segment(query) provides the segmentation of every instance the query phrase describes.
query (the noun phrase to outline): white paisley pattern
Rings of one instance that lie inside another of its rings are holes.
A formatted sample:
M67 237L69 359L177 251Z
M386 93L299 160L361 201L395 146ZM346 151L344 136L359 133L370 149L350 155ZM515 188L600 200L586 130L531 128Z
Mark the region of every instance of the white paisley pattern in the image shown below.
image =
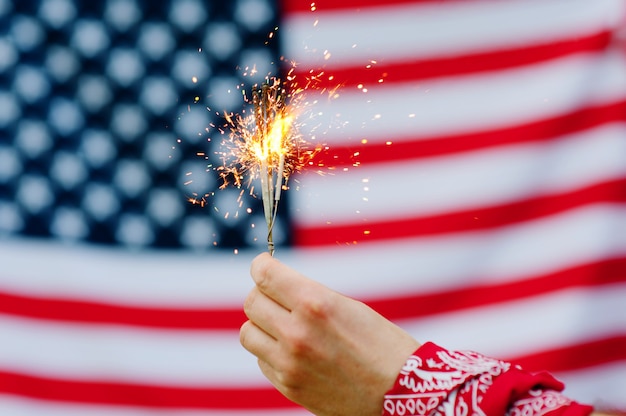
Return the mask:
M383 408L383 416L426 415L433 416L543 416L556 410L563 411L567 410L571 416L589 416L593 408L572 401L557 391L563 389L563 384L547 373L531 374L507 362L487 357L475 352L465 351L449 351L431 343L425 343L405 362L394 386L384 397Z
M516 401L509 411L506 416L526 416L530 415L537 416L541 416L545 414L561 407L570 405L572 401L558 392L551 390L533 390L528 393L530 397Z
M479 405L483 395L493 382L493 378L509 370L510 363L490 358L471 351L450 351L441 349L433 344L424 344L424 349L436 347L435 354L425 360L417 355L413 355L407 360L400 373L396 383L406 391L398 395L391 392L384 397L384 411L389 415L424 415L431 414L435 415L464 416L468 414L470 407L475 412L481 409ZM470 397L471 403L466 403L466 397ZM486 416L481 411L475 415Z

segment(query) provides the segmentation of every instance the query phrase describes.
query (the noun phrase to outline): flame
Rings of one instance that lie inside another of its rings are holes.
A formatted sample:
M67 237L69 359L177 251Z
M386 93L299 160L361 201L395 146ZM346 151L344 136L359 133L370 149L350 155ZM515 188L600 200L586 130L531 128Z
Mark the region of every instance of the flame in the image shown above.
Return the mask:
M225 113L225 119L231 130L230 138L223 143L222 166L218 167L222 181L221 188L227 187L232 181L236 187L241 187L247 178L249 190L253 193L252 180L267 173L260 168L265 168L270 173L279 174L286 183L291 175L301 171L308 166L313 158L321 149L318 147L312 148L300 134L298 116L304 105L298 101L299 95L305 89L294 89L291 93L286 92L279 80L273 79L264 84L265 91L256 85L253 89L253 99L246 102L254 105L253 111L237 115ZM287 189L286 184L282 188Z
M306 87L298 87L291 70L287 77L287 87L278 78L268 78L264 84L253 86L250 98L244 93L244 100L253 106L241 115L225 114L225 118L231 132L229 139L222 142L225 152L220 152L224 163L216 169L222 179L221 189L232 183L239 188L247 177L250 194L255 195L253 180L258 178L261 186L256 189L256 195L261 194L264 213L268 228L268 250L273 255L274 249L272 231L282 191L288 190L288 181L291 175L311 166L314 156L322 150L321 146L311 147L299 132L299 119L309 102L300 100Z
M290 152L288 139L294 123L294 116L279 113L271 124L267 136L260 135L257 131L256 138L250 143L252 156L260 161L265 161L269 163L279 160L281 156L284 157Z

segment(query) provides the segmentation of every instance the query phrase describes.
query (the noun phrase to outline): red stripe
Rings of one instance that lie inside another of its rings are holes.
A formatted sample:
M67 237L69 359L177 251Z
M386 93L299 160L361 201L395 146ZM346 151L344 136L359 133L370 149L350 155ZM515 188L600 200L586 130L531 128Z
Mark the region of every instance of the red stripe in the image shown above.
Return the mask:
M309 226L295 224L293 234L296 245L303 247L324 246L342 244L351 244L455 233L486 230L532 220L556 214L582 206L604 202L626 202L626 178L594 185L566 193L536 197L500 205L430 216L400 218L367 223L361 221L357 224Z
M546 370L552 372L564 372L583 369L618 361L626 361L626 334L616 334L616 335L605 339L593 340L578 345L545 351L514 358L510 360L530 371L537 371Z
M387 1L381 0L342 0L338 1L326 0L308 0L310 1L283 0L281 3L281 12L286 15L297 13L312 13L313 17L315 12L348 11L352 12L364 9L379 8L386 8L399 5L410 4L430 3L441 2L438 0L391 0ZM450 3L454 1L462 1L460 0L446 0Z
M206 309L183 309L122 306L95 302L27 296L5 292L0 294L0 313L36 319L97 324L119 324L146 327L177 329L214 329L237 330L246 319L240 308ZM565 194L545 196L500 206L430 217L424 217L400 221L371 224L367 227L371 232L366 239L373 240L476 230L491 228L553 214L576 207L596 202L626 202L626 178L616 181L595 185ZM338 241L364 241L363 226L348 226L344 227L302 228L293 233L298 237L300 245L316 245L333 244ZM394 298L391 302L410 316L418 313L409 307L413 300L406 302ZM458 299L474 299L474 295L465 293ZM422 305L427 301L421 300L413 304ZM381 301L379 307L383 308L386 301ZM440 301L434 300L431 305L436 305ZM515 293L524 293L516 288ZM384 313L392 313L385 309ZM465 305L460 301L458 305Z
M431 293L422 293L418 295L397 296L387 299L364 300L367 304L390 320L416 319L434 315L482 307L489 305L504 304L513 301L559 291L566 288L581 287L595 287L609 284L626 283L626 256L580 265L539 276L530 276L511 282L496 284L477 284ZM479 276L472 280L481 280Z
M498 71L521 66L535 64L579 53L597 52L602 51L610 45L613 34L609 31L603 31L583 37L577 37L543 44L485 52L430 59L417 59L400 62L389 62L381 61L366 67L371 62L361 62L349 67L339 68L325 68L324 74L317 79L314 84L315 89L355 88L360 85L372 91L378 87L382 88L389 83L412 82L449 76L465 75L490 71ZM308 79L312 68L296 67L295 74L297 79Z
M570 287L589 287L626 281L626 257L622 257L581 265L546 275L527 277L518 281L493 285L477 285L461 287L440 292L401 296L385 299L371 299L364 302L391 320L411 319L506 302L555 291ZM181 311L148 309L141 314L120 315L110 309L108 305L50 299L31 298L4 293L0 299L1 313L39 319L89 323L93 324L107 323L176 329L207 329L207 321L213 330L216 326L214 322L219 322L219 329L237 330L245 318L240 308L219 310L197 310L197 314L205 319L199 319L190 311L184 311L180 321L172 322L170 315ZM85 309L90 309L92 313L82 316L81 320L76 319ZM230 315L242 318L230 321L222 318ZM61 314L55 312L55 308L65 309L65 313ZM449 303L450 297L456 300Z
M207 330L238 329L246 319L242 309L182 309L121 306L103 303L64 299L43 298L0 292L0 313L38 319L97 324L120 324L137 326L176 329L200 329Z
M74 380L47 378L0 370L0 392L44 400L79 403L115 405L126 405L153 408L206 409L280 409L297 407L286 399L277 391L271 387L259 388L202 388L159 386L144 385L99 381Z
M104 405L122 405L146 408L208 409L217 410L281 409L298 408L295 404L289 401L271 387L245 388L197 388L156 386L94 381L87 381L47 378L0 370L0 392L43 400L68 403L80 403ZM626 360L626 335L619 334L609 338L594 340L584 343L513 358L511 360L529 370L534 371L543 370L561 372L582 369L604 364Z
M577 109L565 114L529 123L503 128L484 131L443 136L403 139L389 138L392 144L379 143L361 144L355 147L332 146L326 151L315 156L314 167L324 166L337 167L393 162L440 156L462 152L527 142L536 142L556 139L561 136L575 133L613 122L626 121L626 100Z

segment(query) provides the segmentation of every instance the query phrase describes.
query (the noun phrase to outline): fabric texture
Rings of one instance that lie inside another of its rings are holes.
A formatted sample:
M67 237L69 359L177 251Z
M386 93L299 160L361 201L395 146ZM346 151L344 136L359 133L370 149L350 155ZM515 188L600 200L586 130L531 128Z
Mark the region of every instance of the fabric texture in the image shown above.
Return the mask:
M565 385L547 372L531 373L509 362L491 358L472 351L450 351L430 342L423 345L410 356L402 368L393 388L384 397L383 416L402 415L449 415L460 416L473 415L492 416L509 415L522 416L541 415L586 416L593 410L591 406L580 404L561 394Z

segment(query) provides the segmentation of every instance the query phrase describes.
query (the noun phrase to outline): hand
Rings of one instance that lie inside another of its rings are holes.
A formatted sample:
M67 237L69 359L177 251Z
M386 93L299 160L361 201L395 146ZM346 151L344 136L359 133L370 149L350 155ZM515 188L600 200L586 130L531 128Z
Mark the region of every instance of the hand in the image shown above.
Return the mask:
M362 303L341 295L306 277L264 253L254 259L251 266L251 275L256 284L244 302L244 310L249 320L241 326L240 337L241 344L257 357L261 371L284 396L319 416L342 415L381 415L383 396L393 385L404 362L420 345L410 335Z

